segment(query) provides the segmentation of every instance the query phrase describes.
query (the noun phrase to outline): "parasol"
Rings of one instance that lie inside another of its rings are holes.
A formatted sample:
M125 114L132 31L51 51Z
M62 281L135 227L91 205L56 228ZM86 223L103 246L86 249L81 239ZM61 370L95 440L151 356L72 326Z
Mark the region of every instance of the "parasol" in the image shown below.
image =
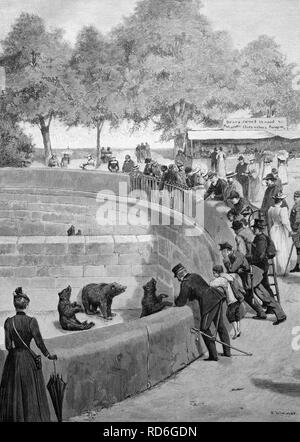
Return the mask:
M53 361L54 365L54 372L50 377L49 381L47 385L47 388L49 392L58 422L62 422L62 417L63 403L64 395L67 384L63 381L62 376L58 375L56 371L55 361Z

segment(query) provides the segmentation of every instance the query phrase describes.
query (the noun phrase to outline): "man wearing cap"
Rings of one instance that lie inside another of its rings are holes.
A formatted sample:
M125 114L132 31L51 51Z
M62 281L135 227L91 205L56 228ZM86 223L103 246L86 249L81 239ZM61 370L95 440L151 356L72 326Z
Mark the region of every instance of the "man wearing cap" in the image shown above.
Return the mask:
M243 190L242 186L238 180L236 179L237 175L235 172L231 172L226 175L227 180L227 184L225 188L224 189L224 201L228 206L232 208L233 206L231 199L230 201L230 196L232 192L237 192L242 198L243 196Z
M249 262L243 254L237 251L233 251L233 247L228 243L220 244L220 249L223 257L223 261L228 273L238 273L242 280L245 291L246 292L245 301L258 314L252 319L264 320L268 317L259 303L257 303L253 297L253 291L258 298L259 298L269 311L275 314L277 320L272 324L276 326L287 320L287 318L279 303L274 300L266 290L262 284L263 276L263 271L255 265L250 266Z
M238 163L236 169L237 179L240 183L242 185L244 197L248 199L249 195L249 174L248 165L245 161L243 156L238 157Z
M266 223L267 225L268 223L268 212L270 208L275 206L275 202L274 198L279 192L280 194L280 190L276 184L276 179L273 174L268 174L264 179L265 182L266 180L267 189L266 189L261 208L261 212L263 213ZM283 200L282 207L288 207L286 201L287 200Z
M215 342L210 329L213 322L217 328L217 331L220 337L220 340L230 346L230 338L224 323L222 312L222 306L226 299L226 293L211 287L208 284L199 274L190 274L182 264L178 264L173 270L174 275L181 284L179 296L175 300L175 305L178 307L182 307L186 305L188 301L198 300L201 315L200 324L200 330L210 337L202 336L209 353L209 357L206 361L218 361L218 355ZM231 357L230 347L224 346L223 345L224 357Z
M294 194L294 201L295 203L292 209L290 216L290 222L292 230L294 234L293 237L293 241L296 248L297 254L297 262L296 267L289 273L299 273L300 271L300 191L296 191Z
M211 183L209 187L204 196L204 200L206 200L209 198L218 201L223 201L223 197L225 185L226 185L225 181L220 178L218 178L217 174L214 172L209 172L208 175L208 179Z
M247 258L251 256L252 246L253 241L254 239L254 235L250 228L247 226L245 226L243 222L238 220L234 220L232 224L232 229L234 230L236 237L235 237L237 248L237 250L247 257Z

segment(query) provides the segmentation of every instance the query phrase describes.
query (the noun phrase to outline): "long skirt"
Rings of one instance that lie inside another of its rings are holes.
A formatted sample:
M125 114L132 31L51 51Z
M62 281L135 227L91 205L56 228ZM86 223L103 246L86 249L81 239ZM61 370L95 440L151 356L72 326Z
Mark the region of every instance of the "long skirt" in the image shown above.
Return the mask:
M287 185L288 183L288 174L287 165L285 164L280 164L278 170L278 175L281 180L283 185Z
M223 159L219 159L217 163L217 173L220 179L221 178L226 178L226 164L224 159L222 158Z
M48 404L44 379L42 371L37 369L33 358L26 349L14 349L9 351L4 367L2 377L0 388L0 422L50 422L50 413Z
M275 245L277 252L275 259L275 267L277 275L280 276L284 275L293 243L288 231L285 227L278 225L280 224L276 224L271 228L270 235ZM296 259L295 253L291 259L289 265L288 272L292 268Z

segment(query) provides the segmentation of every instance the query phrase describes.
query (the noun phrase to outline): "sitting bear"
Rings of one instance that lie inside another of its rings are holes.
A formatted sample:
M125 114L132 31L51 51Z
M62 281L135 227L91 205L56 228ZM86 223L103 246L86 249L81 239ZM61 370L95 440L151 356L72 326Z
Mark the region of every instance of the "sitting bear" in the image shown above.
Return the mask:
M174 303L167 301L162 300L169 297L167 295L161 294L158 297L156 294L156 285L157 283L155 279L151 279L145 286L143 286L144 291L144 295L142 301L142 309L141 318L151 315L155 313L159 312L168 306L172 306Z
M69 286L58 294L59 298L58 310L59 314L59 318L60 324L63 330L72 331L77 331L88 330L92 328L95 324L92 322L88 323L86 320L83 324L74 316L78 313L84 312L82 308L79 304L70 302L70 298L71 296L72 290L70 286Z
M107 284L104 283L100 284L90 284L83 288L82 293L82 303L84 307L86 315L96 315L99 307L100 312L105 319L111 320L114 315L111 311L112 302L114 297L118 296L126 291L127 287L121 285L117 283Z

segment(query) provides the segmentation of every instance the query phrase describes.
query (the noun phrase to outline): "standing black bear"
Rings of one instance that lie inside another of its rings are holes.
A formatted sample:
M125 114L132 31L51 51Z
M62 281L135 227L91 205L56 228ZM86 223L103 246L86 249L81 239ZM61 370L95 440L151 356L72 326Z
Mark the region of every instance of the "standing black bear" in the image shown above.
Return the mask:
M168 298L168 296L163 294L156 296L156 285L157 283L155 279L151 279L145 286L143 286L144 291L144 295L142 301L142 309L141 318L151 315L155 313L159 312L168 306L174 305L168 301L163 301L164 298Z
M71 303L70 300L72 290L70 286L69 286L58 294L59 298L58 310L59 314L59 318L60 324L63 330L72 331L77 331L88 330L92 328L95 324L92 322L89 323L86 321L82 323L74 316L78 313L84 312L82 308L79 304L75 303Z
M114 315L111 311L112 302L114 297L118 296L126 291L127 287L121 285L117 283L108 284L102 283L104 284L90 284L83 288L82 293L82 303L84 307L86 315L96 315L99 307L101 313L104 318L111 320Z

